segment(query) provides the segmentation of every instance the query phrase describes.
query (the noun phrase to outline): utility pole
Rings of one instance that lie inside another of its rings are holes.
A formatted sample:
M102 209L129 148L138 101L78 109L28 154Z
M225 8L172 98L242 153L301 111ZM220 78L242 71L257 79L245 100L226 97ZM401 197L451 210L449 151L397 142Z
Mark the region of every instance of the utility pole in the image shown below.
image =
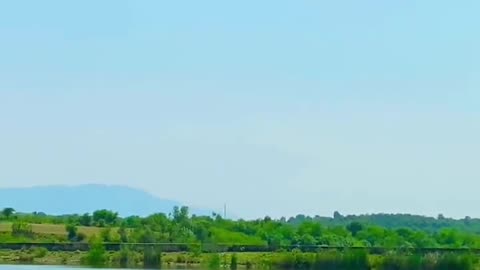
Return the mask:
M227 215L227 206L225 202L224 204L224 219L226 219Z

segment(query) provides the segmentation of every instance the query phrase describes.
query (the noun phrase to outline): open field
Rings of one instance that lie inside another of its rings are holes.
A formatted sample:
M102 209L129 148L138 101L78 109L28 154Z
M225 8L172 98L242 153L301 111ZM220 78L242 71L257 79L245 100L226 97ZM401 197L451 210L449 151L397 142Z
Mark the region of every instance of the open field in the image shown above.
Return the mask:
M65 225L61 224L32 224L32 229L34 233L42 234L59 235L63 236L68 234L65 229ZM88 237L94 234L98 234L102 229L97 227L92 227L78 226L78 232L84 233ZM11 232L12 223L0 223L0 232Z

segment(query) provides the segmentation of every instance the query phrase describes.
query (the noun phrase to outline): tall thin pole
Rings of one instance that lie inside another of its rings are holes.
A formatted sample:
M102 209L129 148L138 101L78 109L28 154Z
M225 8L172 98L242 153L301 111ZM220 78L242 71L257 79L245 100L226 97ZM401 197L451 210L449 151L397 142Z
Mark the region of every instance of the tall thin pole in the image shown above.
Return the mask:
M224 219L226 219L227 213L227 207L225 202L224 204Z

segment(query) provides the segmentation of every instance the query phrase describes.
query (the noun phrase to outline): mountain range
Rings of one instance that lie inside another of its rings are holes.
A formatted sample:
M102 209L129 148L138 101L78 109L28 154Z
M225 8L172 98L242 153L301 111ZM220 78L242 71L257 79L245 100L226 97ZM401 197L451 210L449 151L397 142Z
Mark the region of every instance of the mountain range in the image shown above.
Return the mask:
M105 209L112 210L118 212L120 216L128 216L132 215L145 216L155 213L170 213L174 206L182 206L182 203L176 201L159 198L147 192L142 190L124 186L109 186L105 185L89 184L90 185L68 186L42 186L23 188L0 188L0 208L11 207L20 212L30 213L33 212L42 212L55 215L92 213L94 210ZM190 213L198 215L210 215L212 211L204 209L200 209L190 208Z

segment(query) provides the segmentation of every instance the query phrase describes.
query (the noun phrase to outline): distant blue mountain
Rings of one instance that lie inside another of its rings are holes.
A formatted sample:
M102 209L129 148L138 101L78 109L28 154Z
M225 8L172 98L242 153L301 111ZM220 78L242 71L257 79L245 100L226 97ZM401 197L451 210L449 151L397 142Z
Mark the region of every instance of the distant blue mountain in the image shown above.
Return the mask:
M104 209L112 210L118 212L120 216L128 216L132 215L145 216L155 213L170 213L174 206L182 206L183 204L179 202L158 198L144 191L138 189L122 186L92 185L82 185L78 186L44 186L24 188L0 188L0 208L7 207L13 207L16 211L28 213L33 212L42 212L55 215L91 213L95 210ZM190 213L198 215L210 215L211 211L191 208Z

